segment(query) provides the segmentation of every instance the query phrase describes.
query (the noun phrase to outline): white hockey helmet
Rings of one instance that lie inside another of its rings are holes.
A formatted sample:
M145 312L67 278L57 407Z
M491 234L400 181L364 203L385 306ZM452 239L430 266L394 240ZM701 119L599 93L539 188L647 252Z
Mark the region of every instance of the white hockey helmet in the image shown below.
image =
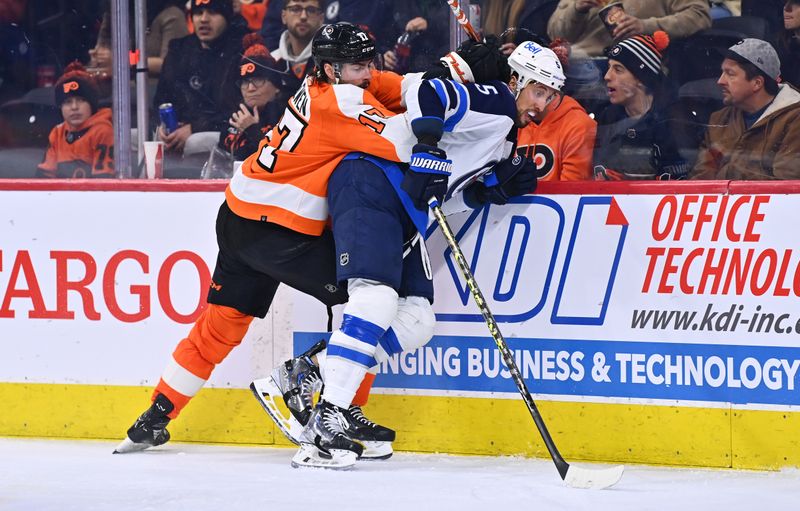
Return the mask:
M526 41L517 46L508 59L511 70L518 75L516 96L532 81L560 91L564 86L566 78L561 63L555 53L550 49L531 41Z

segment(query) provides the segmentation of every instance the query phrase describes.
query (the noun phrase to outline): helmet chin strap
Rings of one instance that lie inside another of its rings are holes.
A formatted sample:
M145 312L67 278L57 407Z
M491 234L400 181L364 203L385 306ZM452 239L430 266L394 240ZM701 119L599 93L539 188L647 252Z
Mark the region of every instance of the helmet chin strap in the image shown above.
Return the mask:
M341 63L336 62L338 63L333 63L331 64L334 72L334 75L335 79L334 84L339 84L341 77L342 66Z

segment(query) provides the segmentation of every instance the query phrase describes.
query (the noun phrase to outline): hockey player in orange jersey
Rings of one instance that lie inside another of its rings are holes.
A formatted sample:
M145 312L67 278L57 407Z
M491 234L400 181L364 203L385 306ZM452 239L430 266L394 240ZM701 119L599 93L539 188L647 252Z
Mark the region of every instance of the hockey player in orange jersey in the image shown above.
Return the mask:
M209 304L187 337L178 344L152 395L153 404L136 421L115 451L120 453L141 450L167 442L170 437L166 427L204 385L213 371L242 340L253 318L265 316L279 284L283 283L313 296L329 307L347 301L347 293L336 279L333 238L326 226L328 216L327 181L334 168L352 150L369 150L391 159L398 159L397 151L389 136L401 139L404 121L390 109L401 110L401 77L392 73L377 73L370 64L375 45L365 32L358 30L360 45L354 46L348 69L359 78L349 82L360 86L334 87L331 83L309 79L291 99L281 120L270 135L232 178L217 218L218 257L207 299Z
M405 116L394 116L387 106L399 108L403 80L395 75L374 73L370 68L368 55L375 52L365 33L345 59L326 64L327 81L310 80L293 97L282 120L256 154L250 157L232 180L218 218L218 237L220 252L208 300L210 305L188 337L179 344L153 395L154 403L136 422L117 451L126 452L164 443L170 438L165 427L204 384L214 367L240 342L253 316L264 316L279 282L283 282L315 296L328 305L342 302L344 291L337 287L343 279L333 276L333 248L329 232L324 230L328 212L327 181L347 151L363 149L390 159L409 159L414 139ZM427 313L428 324L432 316L427 298L421 295L419 300L406 300L405 306L416 311L414 322ZM438 175L426 176L424 171L407 174L424 174L415 184L421 196L442 184ZM429 339L432 325L426 324L410 333L419 345ZM516 117L512 97L507 117ZM423 248L417 245L417 261L422 261ZM292 243L300 247L289 254ZM507 120L506 132L514 120ZM432 148L429 157L437 158Z
M115 176L113 165L113 141L112 113L110 108L98 108L98 90L93 78L88 74L82 64L76 61L68 65L64 73L58 80L55 86L56 103L60 108L64 121L53 128L49 136L49 144L43 161L37 168L36 176L47 178L110 178Z

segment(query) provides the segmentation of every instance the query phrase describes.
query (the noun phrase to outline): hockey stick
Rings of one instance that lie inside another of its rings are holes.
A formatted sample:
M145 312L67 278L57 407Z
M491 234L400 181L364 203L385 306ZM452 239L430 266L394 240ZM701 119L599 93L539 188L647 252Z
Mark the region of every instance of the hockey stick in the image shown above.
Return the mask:
M530 393L523 379L510 350L479 288L451 229L436 199L431 197L429 204L449 247L479 309L511 375L530 413L560 475L567 485L575 488L602 489L615 485L621 478L624 470L624 465L603 469L587 469L570 465L560 454Z
M482 40L470 22L466 14L459 4L458 0L446 0L450 8L456 19L471 39L479 43Z

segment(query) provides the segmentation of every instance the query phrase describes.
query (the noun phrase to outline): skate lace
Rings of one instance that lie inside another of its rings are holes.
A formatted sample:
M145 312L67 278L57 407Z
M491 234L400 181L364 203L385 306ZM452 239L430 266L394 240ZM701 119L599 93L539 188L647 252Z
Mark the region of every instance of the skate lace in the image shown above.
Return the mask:
M310 371L301 382L301 390L303 394L303 397L307 397L310 399L310 394L314 393L316 384L320 381L320 375L315 371Z
M340 411L332 409L328 409L322 416L322 421L326 428L334 434L341 433L343 434L349 425L348 421Z
M349 409L349 413L352 418L358 423L364 426L371 427L375 427L377 424L373 422L364 415L361 407L356 405L352 405Z

